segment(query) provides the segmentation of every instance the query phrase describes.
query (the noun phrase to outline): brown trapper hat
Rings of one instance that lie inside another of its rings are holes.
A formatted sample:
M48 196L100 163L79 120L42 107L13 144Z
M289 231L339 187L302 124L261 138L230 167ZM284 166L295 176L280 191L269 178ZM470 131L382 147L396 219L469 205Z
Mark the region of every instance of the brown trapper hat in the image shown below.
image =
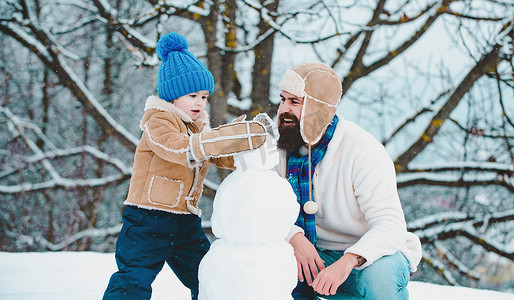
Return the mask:
M281 90L288 92L298 97L304 97L300 123L300 132L305 142L312 145L317 143L321 138L334 116L342 94L342 88L340 80L334 70L330 67L321 63L305 63L294 66L286 72L279 86Z

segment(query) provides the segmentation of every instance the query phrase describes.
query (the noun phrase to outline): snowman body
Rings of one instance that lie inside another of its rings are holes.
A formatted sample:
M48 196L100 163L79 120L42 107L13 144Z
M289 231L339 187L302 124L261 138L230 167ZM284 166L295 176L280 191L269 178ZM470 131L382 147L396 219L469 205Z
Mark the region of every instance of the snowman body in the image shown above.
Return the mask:
M206 300L229 299L292 299L291 293L297 282L297 265L293 249L285 239L298 216L299 206L290 184L271 169L278 163L278 153L275 142L269 135L267 141L261 148L235 156L237 168L222 182L215 196L211 222L213 233L218 239L214 241L199 267L199 299Z

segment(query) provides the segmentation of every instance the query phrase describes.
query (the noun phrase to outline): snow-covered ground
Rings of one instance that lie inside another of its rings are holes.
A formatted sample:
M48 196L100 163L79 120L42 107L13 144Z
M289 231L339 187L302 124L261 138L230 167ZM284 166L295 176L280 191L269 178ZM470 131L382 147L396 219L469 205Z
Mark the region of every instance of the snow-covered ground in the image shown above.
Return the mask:
M104 290L110 276L116 269L113 253L76 252L13 253L0 252L0 299L4 300L23 299L50 299L54 300L65 299L101 299ZM443 300L447 299L456 300L475 300L479 299L514 300L514 294L460 287L453 287L430 284L419 282L410 282L409 287L411 299L416 300ZM178 280L166 265L153 284L153 299L171 299L175 300L190 299L189 292Z

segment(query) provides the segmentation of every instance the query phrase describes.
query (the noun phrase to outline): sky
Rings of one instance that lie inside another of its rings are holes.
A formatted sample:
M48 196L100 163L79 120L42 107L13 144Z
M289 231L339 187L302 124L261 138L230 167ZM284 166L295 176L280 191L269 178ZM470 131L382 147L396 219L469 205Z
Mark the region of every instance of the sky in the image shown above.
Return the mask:
M113 253L80 252L58 252L16 253L0 252L0 300L41 300L45 299L60 300L101 299L103 292L112 273L116 271L116 267ZM447 299L456 300L514 300L514 294L460 287L453 287L417 282L409 282L410 300L443 300ZM189 292L174 275L169 267L165 266L154 282L152 299L158 300L163 299L183 300L190 299Z

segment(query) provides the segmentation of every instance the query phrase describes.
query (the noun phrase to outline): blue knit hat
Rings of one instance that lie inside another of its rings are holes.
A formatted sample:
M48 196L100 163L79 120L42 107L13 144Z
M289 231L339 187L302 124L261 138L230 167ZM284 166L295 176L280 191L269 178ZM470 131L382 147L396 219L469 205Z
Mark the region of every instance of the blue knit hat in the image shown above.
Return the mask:
M163 61L159 67L158 80L158 94L161 99L171 101L185 95L203 90L208 90L210 95L214 90L214 79L212 74L188 49L188 42L183 36L175 32L171 32L161 37L158 42L156 50L158 57Z

